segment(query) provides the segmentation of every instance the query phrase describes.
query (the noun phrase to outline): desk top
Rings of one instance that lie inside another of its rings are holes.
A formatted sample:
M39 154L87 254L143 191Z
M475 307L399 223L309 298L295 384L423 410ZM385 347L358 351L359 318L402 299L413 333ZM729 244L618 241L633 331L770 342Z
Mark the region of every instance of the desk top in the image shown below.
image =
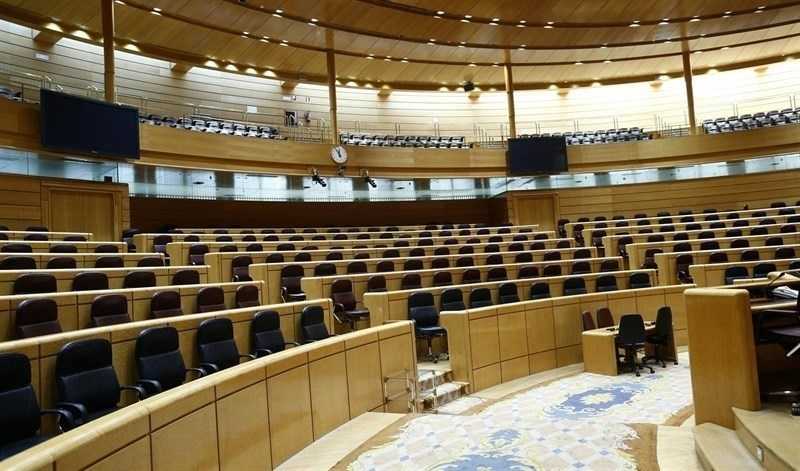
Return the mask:
M597 336L617 336L620 326L616 325L611 327L594 329L582 332L582 335ZM645 321L645 332L655 329L655 321Z
M794 309L797 304L797 300L785 299L775 299L773 300L761 300L761 302L754 302L757 300L751 300L751 312L756 313L763 311L773 309Z

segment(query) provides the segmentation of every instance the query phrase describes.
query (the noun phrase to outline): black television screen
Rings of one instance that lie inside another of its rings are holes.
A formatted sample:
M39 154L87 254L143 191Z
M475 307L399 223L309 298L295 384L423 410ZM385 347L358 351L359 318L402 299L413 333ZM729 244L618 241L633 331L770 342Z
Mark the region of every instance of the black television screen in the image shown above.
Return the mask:
M140 154L138 109L134 108L48 90L42 88L40 98L41 130L41 142L44 148L103 157L138 159Z
M562 137L536 137L534 138L517 138L508 140L508 149L506 153L507 169L507 176L521 176L541 174L554 174L568 171L566 139Z

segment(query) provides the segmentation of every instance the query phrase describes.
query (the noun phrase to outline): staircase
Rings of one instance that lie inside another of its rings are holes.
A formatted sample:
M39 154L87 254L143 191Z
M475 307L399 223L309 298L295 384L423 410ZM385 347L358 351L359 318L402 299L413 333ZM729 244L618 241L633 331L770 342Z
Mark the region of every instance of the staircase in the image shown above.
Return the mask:
M705 471L750 470L762 470L773 471L800 470L800 452L797 445L797 438L800 434L800 417L794 417L789 414L788 404L765 404L761 411L748 411L734 408L735 431L709 422L695 427L695 445L698 456Z
M466 392L469 384L464 382L454 381L452 377L452 371L441 363L430 369L421 364L418 370L418 387L419 395L417 399L417 410L426 413L446 413L451 409L456 411L448 413L458 413L461 409L455 402L460 402L468 409L475 400L467 402ZM444 408L447 405L451 407Z

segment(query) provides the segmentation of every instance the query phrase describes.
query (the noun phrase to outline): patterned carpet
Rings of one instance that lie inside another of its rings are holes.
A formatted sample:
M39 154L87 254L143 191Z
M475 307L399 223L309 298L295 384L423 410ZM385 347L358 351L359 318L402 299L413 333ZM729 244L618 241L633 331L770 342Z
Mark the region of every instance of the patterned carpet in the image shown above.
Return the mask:
M633 470L642 467L629 445L640 438L637 429L642 430L645 424L662 424L691 404L692 395L687 353L680 354L680 365L657 368L655 374L644 373L638 378L632 375L612 377L583 373L524 391L499 401L472 415L425 415L409 421L393 440L364 452L349 464L348 469L355 471L370 470L481 470Z

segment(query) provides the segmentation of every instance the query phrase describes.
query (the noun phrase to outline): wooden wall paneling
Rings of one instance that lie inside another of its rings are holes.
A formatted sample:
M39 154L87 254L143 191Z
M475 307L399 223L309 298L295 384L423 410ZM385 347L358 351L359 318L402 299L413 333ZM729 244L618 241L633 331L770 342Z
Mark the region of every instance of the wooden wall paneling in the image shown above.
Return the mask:
M251 469L271 469L269 436L270 426L268 410L266 380L262 380L234 393L218 399L216 405L220 466L222 470ZM264 371L262 367L262 376Z
M267 380L267 384L270 424L270 442L272 449L271 453L273 466L278 466L289 457L312 442L314 438L311 410L310 385L307 365L303 365L271 377Z
M216 427L217 419L215 408L213 404L209 404L159 429L152 432L152 440L154 471L203 469L210 470L219 470L219 447Z
M344 344L340 343L337 347L341 351L332 355L310 362L309 369L313 428L315 440L319 438L347 421L351 418L348 391L348 371L346 357L344 351Z
M40 185L37 179L7 175L0 175L0 224L6 225L13 230L22 230L29 226L40 224L42 219L41 206Z
M43 182L41 191L42 195L43 220L48 228L57 231L79 230L95 234L95 240L106 241L118 240L121 236L121 232L126 227L124 217L125 210L124 201L128 198L127 185L99 184L84 182L71 182L67 183Z
M382 387L383 387L380 363L379 343L375 342L350 348L346 352L349 407L351 417L356 417L379 406L383 403Z
M515 224L538 224L542 230L555 230L557 221L560 217L560 206L558 193L552 192L524 192L510 192L505 195L508 202L510 217L510 221Z

